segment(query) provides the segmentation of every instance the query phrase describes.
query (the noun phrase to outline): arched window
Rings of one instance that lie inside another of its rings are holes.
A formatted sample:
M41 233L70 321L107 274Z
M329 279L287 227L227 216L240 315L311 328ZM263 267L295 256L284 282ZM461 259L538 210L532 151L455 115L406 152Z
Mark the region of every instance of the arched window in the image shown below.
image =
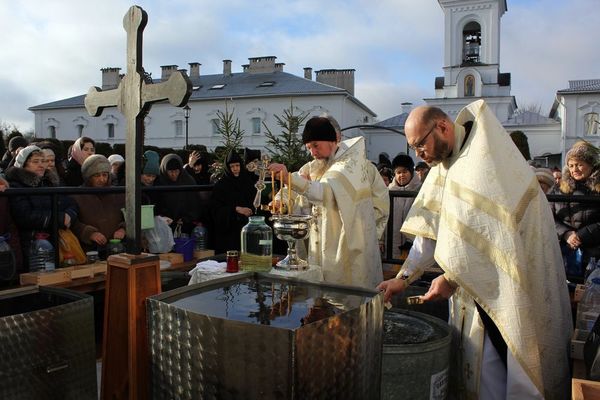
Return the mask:
M588 135L598 135L598 125L600 121L598 113L592 112L584 115L584 124L585 134Z
M478 22L471 21L464 26L463 31L463 63L480 63L481 36L481 28Z
M48 129L49 137L55 139L56 139L56 127L52 125L50 125L49 127L48 125Z
M475 80L473 75L466 75L464 79L464 96L467 97L471 97L475 95Z

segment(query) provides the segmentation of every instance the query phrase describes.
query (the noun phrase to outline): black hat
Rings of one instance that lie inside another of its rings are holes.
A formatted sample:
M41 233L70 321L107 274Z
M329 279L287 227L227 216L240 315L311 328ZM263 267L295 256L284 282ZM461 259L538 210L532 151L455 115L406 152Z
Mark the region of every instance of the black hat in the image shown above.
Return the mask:
M245 148L244 151L244 156L245 164L247 164L255 160L260 160L261 156L261 151L247 148Z
M337 137L336 132L330 121L324 117L314 117L309 119L304 128L302 136L302 140L304 144L314 141L326 141L337 142Z
M167 171L174 170L180 170L182 167L182 163L180 159L174 157L168 160L165 167Z
M21 136L14 136L14 137L10 139L8 146L10 152L17 150L20 147L26 147L29 145L28 140Z
M425 161L421 161L415 165L415 170L425 169L429 170L430 168L427 163L423 162Z
M414 162L410 156L403 154L398 154L392 161L392 167L394 170L398 167L404 167L409 170L412 174L414 170Z

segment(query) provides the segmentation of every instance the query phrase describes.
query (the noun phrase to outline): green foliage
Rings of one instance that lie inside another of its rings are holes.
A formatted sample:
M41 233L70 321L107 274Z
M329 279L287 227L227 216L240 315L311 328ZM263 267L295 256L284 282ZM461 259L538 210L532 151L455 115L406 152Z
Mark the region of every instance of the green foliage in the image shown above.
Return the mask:
M239 119L234 114L234 110L230 112L228 109L228 105L225 101L225 112L217 111L218 124L217 129L222 138L221 142L222 146L218 146L215 150L215 153L217 162L209 170L209 171L215 179L219 179L223 173L222 165L224 164L226 158L230 151L239 151L244 137L244 132L241 128Z
M516 145L520 152L527 161L531 160L530 150L529 149L527 136L522 131L518 130L510 133L510 136L514 143Z
M266 131L268 150L272 155L273 162L285 164L289 171L296 171L307 162L311 160L311 156L306 150L301 137L298 133L300 127L308 117L308 113L295 114L292 101L289 108L284 110L282 116L276 115L274 116L282 132L278 135L273 133L263 121L263 125Z

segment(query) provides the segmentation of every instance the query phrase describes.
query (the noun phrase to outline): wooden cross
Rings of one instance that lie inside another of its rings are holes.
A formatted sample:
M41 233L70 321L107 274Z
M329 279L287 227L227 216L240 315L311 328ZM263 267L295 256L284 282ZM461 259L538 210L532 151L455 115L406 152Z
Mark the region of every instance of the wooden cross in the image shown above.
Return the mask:
M123 20L123 25L127 35L127 72L120 83L117 89L103 91L97 87L91 87L85 99L85 107L89 114L96 117L102 114L103 108L116 106L126 119L126 213L125 218L128 239L127 252L131 254L141 254L141 184L140 179L142 168L141 158L144 138L144 118L150 108L152 103L167 99L174 107L181 107L186 104L192 92L192 85L186 74L180 71L174 72L166 82L155 84L149 84L144 81L142 62L142 34L147 22L147 13L141 8L133 5L126 14Z

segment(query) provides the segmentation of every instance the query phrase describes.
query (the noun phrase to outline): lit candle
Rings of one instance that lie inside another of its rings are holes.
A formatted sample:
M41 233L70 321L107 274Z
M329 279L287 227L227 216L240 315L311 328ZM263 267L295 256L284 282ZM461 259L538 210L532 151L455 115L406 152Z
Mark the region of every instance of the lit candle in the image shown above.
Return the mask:
M284 171L280 171L280 205L279 214L282 214L283 198L284 192L283 187L284 189L283 172Z
M288 172L288 215L290 215L292 214L291 209L291 189L292 185L291 180L291 172Z
M271 196L272 200L271 205L272 210L271 211L272 214L275 214L275 171L271 171L271 181L272 191Z

